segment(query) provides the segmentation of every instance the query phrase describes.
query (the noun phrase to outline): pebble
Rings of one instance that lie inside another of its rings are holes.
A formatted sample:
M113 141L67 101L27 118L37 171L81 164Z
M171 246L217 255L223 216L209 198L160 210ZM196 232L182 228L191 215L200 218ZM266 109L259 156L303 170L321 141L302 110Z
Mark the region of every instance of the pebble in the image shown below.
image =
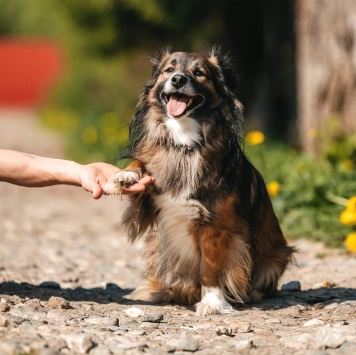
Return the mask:
M159 323L163 321L164 317L162 313L152 313L150 314L146 314L141 317L141 321L144 322Z
M287 283L282 285L281 290L281 291L288 292L300 292L301 290L301 285L299 281L291 281Z
M199 343L198 339L194 338L190 333L184 332L183 332L180 337L177 344L177 348L184 351L194 352L198 350L199 348Z
M250 331L251 325L249 322L236 320L236 321L231 322L229 325L232 329L234 333L247 333Z
M313 326L324 325L324 322L322 320L316 319L312 319L308 321L303 324L303 327L308 327Z
M107 317L100 315L93 315L85 319L85 322L88 323L98 325L104 327L112 327L112 326L116 327L120 326L120 322L118 318L112 317Z
M73 333L75 334L70 334L65 336L65 340L68 347L72 352L77 352L81 354L87 353L91 349L95 346L95 344L92 340L90 336L85 334L79 333Z
M215 329L215 333L220 336L223 335L232 336L232 328L224 326L219 326Z
M320 328L319 329L315 336L315 342L319 349L332 348L337 348L341 346L346 340L345 336L344 336L340 330L329 326L325 326Z
M136 307L132 307L125 310L125 313L128 317L135 318L139 317L144 315L144 311Z
M71 307L70 303L65 299L61 297L57 297L53 296L48 300L48 307L52 309L70 309Z

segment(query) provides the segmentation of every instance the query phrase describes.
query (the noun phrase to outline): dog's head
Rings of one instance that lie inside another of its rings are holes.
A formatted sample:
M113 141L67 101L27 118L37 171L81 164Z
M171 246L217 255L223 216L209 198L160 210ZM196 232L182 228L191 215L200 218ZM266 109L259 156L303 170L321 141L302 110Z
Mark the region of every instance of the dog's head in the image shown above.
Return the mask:
M150 137L157 141L169 141L171 145L184 146L201 145L206 139L205 135L217 127L223 125L227 122L236 126L241 123L242 106L236 98L233 92L237 84L237 80L227 56L221 55L219 49L214 48L208 57L196 53L176 52L172 53L168 50L161 50L153 59L153 68L151 76L147 84L139 106L139 111L134 118L132 127L139 124L142 128L143 120L150 120L149 127L146 123L144 130L151 132Z
M147 85L148 92L151 100L162 108L162 113L177 119L187 116L201 118L206 116L206 111L216 107L220 105L223 98L227 96L231 97L232 91L236 89L237 81L236 77L231 67L230 62L226 56L221 56L218 50L213 49L209 57L205 57L199 54L194 53L178 52L171 53L167 50L160 51L153 60L153 68L151 77Z

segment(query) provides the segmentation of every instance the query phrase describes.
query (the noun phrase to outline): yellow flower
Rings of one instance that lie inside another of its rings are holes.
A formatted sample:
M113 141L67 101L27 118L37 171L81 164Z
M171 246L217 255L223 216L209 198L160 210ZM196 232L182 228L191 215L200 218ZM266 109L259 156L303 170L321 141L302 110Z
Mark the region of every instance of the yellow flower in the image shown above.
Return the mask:
M246 136L245 141L246 139L246 144L251 146L258 145L264 142L265 138L264 134L262 132L258 131L250 131Z
M350 226L356 225L356 211L352 211L348 209L345 209L340 215L339 219L341 223L345 225Z
M350 252L356 252L356 232L352 232L347 236L345 240L345 244L347 248Z
M83 142L89 145L93 144L97 141L98 137L98 135L97 130L93 127L89 126L84 129L82 133L82 138Z
M346 206L346 210L353 211L351 212L356 212L356 196L352 196L348 201Z
M274 181L272 181L267 184L267 190L270 197L273 197L278 195L279 193L280 186L278 182Z

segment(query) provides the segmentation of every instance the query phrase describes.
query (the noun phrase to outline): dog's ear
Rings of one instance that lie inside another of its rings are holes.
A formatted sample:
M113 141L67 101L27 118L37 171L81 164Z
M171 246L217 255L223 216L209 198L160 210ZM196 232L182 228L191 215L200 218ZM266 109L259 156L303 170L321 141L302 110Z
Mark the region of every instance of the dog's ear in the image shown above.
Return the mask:
M164 46L159 49L155 52L153 57L151 59L152 67L152 71L151 76L147 84L146 83L146 88L151 88L154 84L158 76L158 70L160 66L160 65L166 56L168 56L171 52L171 47L169 46Z
M237 88L237 78L235 73L232 67L230 56L226 54L222 54L220 46L213 46L209 54L208 60L212 64L221 72L223 78L221 78L229 89L234 90Z

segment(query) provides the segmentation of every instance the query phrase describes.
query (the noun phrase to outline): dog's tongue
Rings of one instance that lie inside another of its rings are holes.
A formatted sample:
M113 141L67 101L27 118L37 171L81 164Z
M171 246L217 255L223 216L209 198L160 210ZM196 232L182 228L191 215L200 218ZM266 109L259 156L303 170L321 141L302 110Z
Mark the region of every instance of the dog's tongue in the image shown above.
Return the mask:
M171 96L169 102L167 103L167 107L168 111L172 116L177 117L183 114L187 107L187 102L188 98L186 96L176 95L176 94Z

